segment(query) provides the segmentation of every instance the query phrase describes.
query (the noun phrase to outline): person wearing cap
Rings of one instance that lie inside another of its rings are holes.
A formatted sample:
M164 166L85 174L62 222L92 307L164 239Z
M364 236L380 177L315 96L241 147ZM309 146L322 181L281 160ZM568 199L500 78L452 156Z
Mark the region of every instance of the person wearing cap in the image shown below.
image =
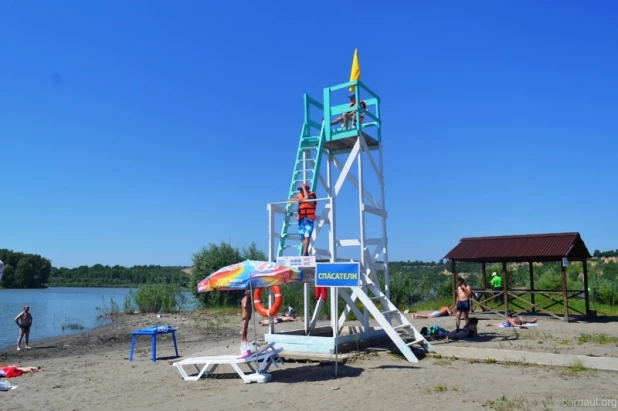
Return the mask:
M501 277L495 272L492 273L491 285L494 292L494 296L493 300L495 303L499 303L500 299L497 292L501 292L503 289L503 281Z
M298 223L298 231L303 247L302 255L307 256L309 255L308 251L310 238L314 228L314 224L316 217L317 201L307 201L310 200L314 200L317 198L315 193L310 190L310 186L306 183L304 183L298 187L299 194L293 199L298 202L298 213L297 217Z
M356 111L350 111L345 113L341 116L331 122L331 125L335 125L339 123L343 123L343 127L349 129L351 124L352 128L356 128ZM356 107L356 96L354 92L349 95L350 100L349 107ZM360 104L363 109L367 109L366 103L361 99ZM362 123L364 121L364 115L362 112L360 118Z

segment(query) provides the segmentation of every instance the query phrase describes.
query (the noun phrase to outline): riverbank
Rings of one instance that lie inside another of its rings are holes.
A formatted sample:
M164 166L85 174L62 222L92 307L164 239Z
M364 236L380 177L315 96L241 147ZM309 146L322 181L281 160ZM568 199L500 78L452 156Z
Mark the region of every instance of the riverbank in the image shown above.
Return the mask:
M157 347L159 360L155 363L150 362L150 340L145 336L138 341L133 362L129 362L130 331L155 324L168 324L179 328L177 335L179 352L183 359L199 352L211 355L234 354L239 352L239 315L215 315L204 312L189 312L158 317L152 314L118 315L112 323L78 335L49 339L33 344L34 349L17 352L13 349L0 351L0 361L28 366L43 366L43 372L9 380L19 388L9 392L0 392L3 409L12 411L49 410L124 410L147 409L151 411L176 409L191 410L203 409L228 410L248 407L257 410L278 408L294 410L309 407L313 410L391 409L406 410L413 408L448 409L455 403L461 409L557 409L563 400L592 399L612 399L616 374L576 366L564 368L529 366L518 364L497 364L490 361L466 361L449 358L427 357L413 365L390 352L388 346L380 347L339 366L339 376L335 378L333 364L284 363L279 370L272 368L273 382L266 384L244 385L229 368L220 367L218 377L195 382L184 381L172 365L173 347L170 336L159 336ZM454 343L462 346L494 347L498 344L523 344L516 347L540 350L544 346L548 353L561 346L572 347L563 351L618 357L618 332L612 324L594 323L564 323L560 321L541 319L537 328L518 331L485 327L489 320L481 321L481 332L485 338L475 342ZM439 322L446 328L453 328L453 317L427 320L412 320L417 328ZM284 329L298 328L300 323L282 324ZM267 328L258 325L259 339ZM438 352L442 343L435 343Z

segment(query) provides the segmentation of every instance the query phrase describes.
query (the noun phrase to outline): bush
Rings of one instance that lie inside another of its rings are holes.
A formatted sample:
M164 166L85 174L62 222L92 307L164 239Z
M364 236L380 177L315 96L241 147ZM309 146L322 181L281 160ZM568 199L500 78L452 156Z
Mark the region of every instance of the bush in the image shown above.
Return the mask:
M219 307L226 306L239 306L241 300L245 291L229 291L197 293L197 284L209 275L226 266L238 263L245 260L252 260L263 261L267 260L266 255L256 247L254 242L246 249L240 250L225 242L218 244L210 244L193 255L193 263L191 281L192 292L199 304L204 307L211 306L215 306Z
M136 306L141 313L170 313L180 311L186 302L186 298L181 288L175 285L159 284L148 284L139 287L133 297ZM131 304L125 300L124 306L125 310L132 308Z
M603 278L599 279L594 279L591 283L592 298L594 302L602 304L614 305L618 305L618 284Z

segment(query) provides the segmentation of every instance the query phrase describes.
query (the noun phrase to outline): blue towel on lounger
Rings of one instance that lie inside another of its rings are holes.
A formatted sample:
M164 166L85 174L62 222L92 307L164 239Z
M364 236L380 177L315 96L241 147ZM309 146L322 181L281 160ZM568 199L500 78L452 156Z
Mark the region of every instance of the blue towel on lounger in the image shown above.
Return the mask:
M153 333L158 332L162 333L172 331L176 329L172 327L167 325L156 325L149 327L140 329L139 332L148 332Z

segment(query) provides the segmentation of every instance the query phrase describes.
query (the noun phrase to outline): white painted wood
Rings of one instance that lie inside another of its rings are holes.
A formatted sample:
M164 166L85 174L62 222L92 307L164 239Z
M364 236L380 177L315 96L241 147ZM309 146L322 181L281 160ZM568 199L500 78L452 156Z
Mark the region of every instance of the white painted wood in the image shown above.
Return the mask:
M319 180L329 200L318 203L322 208L312 236L312 244L324 236L328 235L328 249L311 246L310 252L314 257L335 262L359 261L361 270L361 281L359 286L351 289L337 289L345 304L340 315L335 311L337 295L330 288L332 338L313 336L324 301L318 300L310 322L309 317L310 288L307 283L304 288L305 320L304 334L291 335L267 334L267 341L276 340L297 351L322 352L334 349L335 337L342 328L351 311L361 322L361 332L353 338L365 338L375 332L369 325L370 316L375 320L411 363L418 360L409 346L418 344L426 351L433 348L390 300L388 261L388 241L386 227L388 215L385 205L385 192L382 144L370 151L362 134L348 153L322 151L324 169L320 170ZM358 238L337 238L338 213L352 213L358 210ZM381 220L380 233L373 233L368 237L365 227L366 213L376 216ZM337 210L339 196L348 198L351 194L355 196L356 207ZM357 248L356 258L339 258L338 247ZM378 182L377 192L372 194L366 185L370 173ZM378 272L383 270L386 286L381 290ZM277 240L273 230L269 230L271 242ZM351 172L355 162L357 167L357 177ZM360 309L355 305L359 300L364 306ZM351 186L355 189L353 194L346 190ZM271 214L275 212L274 208L268 208ZM345 185L346 180L352 185Z
M387 218L387 214L384 210L364 204L362 204L362 207L363 211L385 218Z

